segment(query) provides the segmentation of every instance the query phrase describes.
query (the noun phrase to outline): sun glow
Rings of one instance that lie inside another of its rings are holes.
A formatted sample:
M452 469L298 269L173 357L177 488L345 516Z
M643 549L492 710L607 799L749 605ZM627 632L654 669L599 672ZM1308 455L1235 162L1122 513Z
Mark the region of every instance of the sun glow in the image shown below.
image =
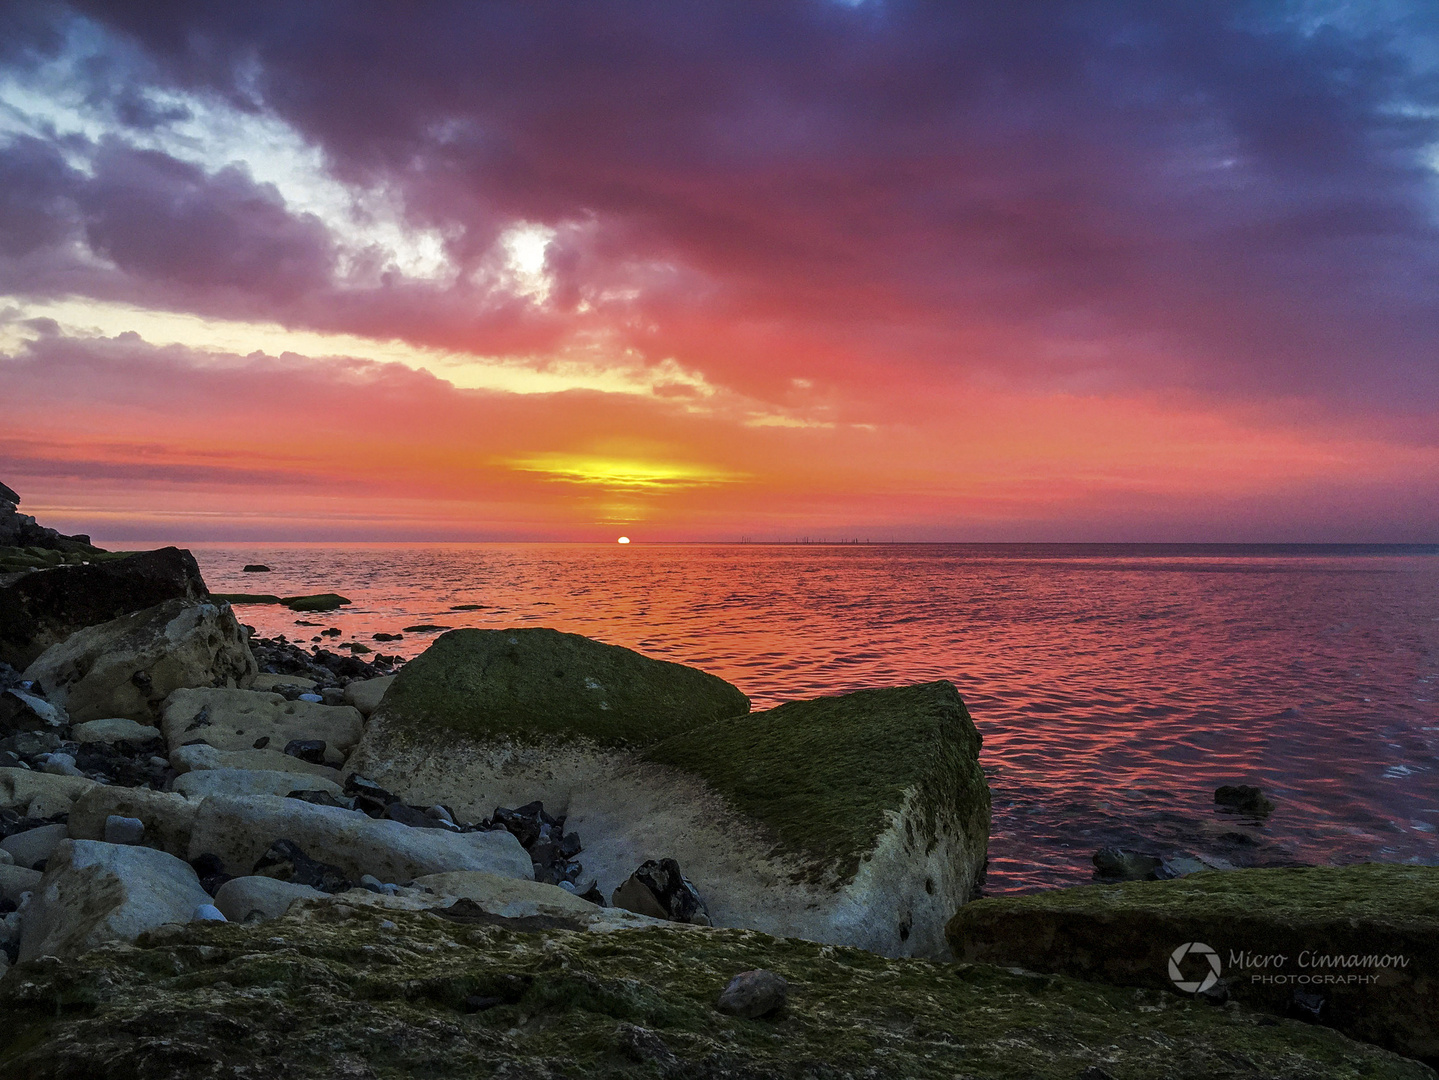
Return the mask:
M678 490L737 482L747 478L745 474L704 466L675 463L661 463L560 453L541 453L508 460L504 463L514 470L544 474L550 479L623 490L645 491Z

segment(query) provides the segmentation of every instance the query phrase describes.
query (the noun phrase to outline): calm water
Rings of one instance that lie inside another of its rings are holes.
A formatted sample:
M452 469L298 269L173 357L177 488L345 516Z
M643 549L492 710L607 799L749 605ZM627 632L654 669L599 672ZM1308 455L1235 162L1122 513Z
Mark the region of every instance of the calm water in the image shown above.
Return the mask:
M1439 706L1439 548L990 545L784 546L391 545L193 545L212 590L290 593L338 590L355 602L336 614L300 616L277 607L242 607L241 620L303 641L329 625L387 652L416 655L434 635L408 634L401 645L375 645L369 635L425 621L455 627L553 626L703 668L736 683L760 708L788 699L943 678L958 685L984 738L983 762L994 794L989 893L1089 881L1094 848L1113 843L1222 858L1239 865L1269 862L1439 861ZM1211 791L1222 782L1260 782L1276 796L1280 809L1261 827L1216 811ZM271 565L268 575L241 573L248 561Z

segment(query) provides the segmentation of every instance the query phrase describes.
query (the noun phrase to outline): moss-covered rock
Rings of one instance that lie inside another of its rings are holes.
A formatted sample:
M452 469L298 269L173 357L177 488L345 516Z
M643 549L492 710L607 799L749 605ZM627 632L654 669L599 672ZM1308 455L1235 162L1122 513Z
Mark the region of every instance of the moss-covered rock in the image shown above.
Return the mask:
M517 933L526 921L367 909L301 900L285 917L259 925L213 924L168 928L133 946L110 946L65 963L44 960L16 968L0 985L0 1074L15 1080L82 1076L110 1080L205 1077L262 1080L536 1077L800 1077L1073 1079L1081 1075L1121 1079L1162 1077L1433 1080L1426 1067L1316 1026L1258 1016L1236 1006L1219 1009L1150 991L1102 987L1057 976L1031 977L988 967L883 959L872 954L744 932L662 928L590 934L555 928ZM746 1020L719 1013L714 1001L733 974L758 967L774 970L790 984L789 1005L774 1019Z
M1323 999L1322 1020L1350 1034L1430 1061L1439 1060L1439 868L1391 865L1261 869L1200 873L1180 880L1090 886L978 901L959 910L947 929L956 957L1131 985L1174 990L1168 963L1178 947L1198 941L1215 950L1224 989L1248 1005L1281 1014L1293 1008L1296 991ZM1211 969L1202 953L1180 960L1182 982L1204 982Z
M389 729L424 732L445 729L486 740L501 738L537 741L582 739L601 747L642 746L693 726L748 712L749 701L739 690L715 676L678 664L652 659L628 649L545 628L499 630L461 629L441 635L421 656L407 664L386 694L380 714Z

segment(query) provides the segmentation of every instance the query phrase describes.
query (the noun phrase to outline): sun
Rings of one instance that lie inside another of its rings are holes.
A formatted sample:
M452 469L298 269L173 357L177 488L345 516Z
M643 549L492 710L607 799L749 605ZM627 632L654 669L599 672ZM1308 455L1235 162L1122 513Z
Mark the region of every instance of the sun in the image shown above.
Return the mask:
M620 536L617 541L618 544L625 545L629 544L631 542L629 537L625 536Z

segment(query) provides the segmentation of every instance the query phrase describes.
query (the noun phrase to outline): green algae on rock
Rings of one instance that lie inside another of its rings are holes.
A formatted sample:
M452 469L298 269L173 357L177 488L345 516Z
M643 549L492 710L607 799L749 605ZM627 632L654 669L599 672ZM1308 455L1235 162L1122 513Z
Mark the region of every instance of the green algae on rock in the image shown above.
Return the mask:
M1070 1080L1088 1071L1120 1080L1165 1076L1313 1080L1434 1080L1425 1066L1320 1027L1255 1015L1237 1006L1218 1009L1168 994L1087 984L1059 976L1031 976L982 965L939 965L739 931L656 928L596 934L549 928L521 934L500 920L468 922L431 913L373 910L327 901L300 901L282 918L259 925L214 924L167 927L132 946L105 947L65 963L44 959L17 967L0 985L0 1074L16 1080L78 1076L107 1080L150 1080L202 1076L223 1080L292 1080L529 1077L827 1077ZM733 974L760 967L779 973L792 987L788 1005L773 1019L745 1020L719 1013L714 1002Z
M1432 1062L1439 1059L1439 868L1375 864L1344 867L1257 869L1200 873L1179 880L1090 886L978 901L961 909L949 924L948 935L956 957L1137 986L1171 987L1169 961L1177 947L1198 941L1214 949L1225 987L1233 998L1258 1008L1283 1013L1297 990L1323 998L1322 1020L1346 1033ZM1197 980L1209 970L1205 963L1192 973Z
M679 664L656 660L627 649L546 628L500 630L462 629L446 633L404 668L386 696L379 714L389 729L429 732L446 728L480 739L510 738L521 740L583 739L601 747L641 746L694 726L748 712L749 700L737 689L718 677Z

